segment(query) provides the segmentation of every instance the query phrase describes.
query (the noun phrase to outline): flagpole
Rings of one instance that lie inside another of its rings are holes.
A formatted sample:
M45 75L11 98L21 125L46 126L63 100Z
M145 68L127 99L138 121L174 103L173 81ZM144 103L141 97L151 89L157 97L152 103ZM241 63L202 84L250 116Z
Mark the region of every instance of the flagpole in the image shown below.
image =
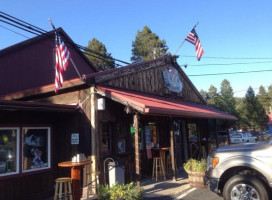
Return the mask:
M182 46L186 40L184 39L180 46L179 47L174 54L175 56L176 54ZM198 21L193 28L192 29L192 30L196 28L195 27L200 23Z
M82 77L79 72L72 58L70 57L71 62L80 79L83 83ZM53 29L56 31L56 29L52 22L53 21L49 18L48 20Z
M72 64L79 77L82 82L83 82L82 77L79 72L72 58L70 58Z

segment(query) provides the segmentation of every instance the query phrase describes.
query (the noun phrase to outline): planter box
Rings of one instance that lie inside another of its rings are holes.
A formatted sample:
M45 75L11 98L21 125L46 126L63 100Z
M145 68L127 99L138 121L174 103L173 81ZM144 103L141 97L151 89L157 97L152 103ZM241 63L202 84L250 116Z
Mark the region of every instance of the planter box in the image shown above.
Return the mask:
M188 172L188 175L190 186L196 188L202 189L206 188L204 181L204 177L205 173L203 172Z

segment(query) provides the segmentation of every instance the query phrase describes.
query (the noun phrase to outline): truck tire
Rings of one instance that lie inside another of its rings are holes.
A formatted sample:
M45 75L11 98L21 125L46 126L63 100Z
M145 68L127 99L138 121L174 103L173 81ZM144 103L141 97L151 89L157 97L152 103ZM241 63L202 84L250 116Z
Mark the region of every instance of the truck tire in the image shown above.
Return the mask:
M229 179L226 183L223 190L223 194L224 200L238 200L242 199L255 200L269 200L269 198L268 193L264 184L261 180L254 176L250 175L240 174L241 175L236 175Z

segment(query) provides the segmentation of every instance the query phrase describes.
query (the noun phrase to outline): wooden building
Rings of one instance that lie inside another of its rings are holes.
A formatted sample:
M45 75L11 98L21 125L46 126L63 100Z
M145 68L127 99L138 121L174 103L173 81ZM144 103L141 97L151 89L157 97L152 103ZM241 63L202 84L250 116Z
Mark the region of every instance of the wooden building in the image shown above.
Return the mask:
M38 199L47 195L53 195L55 178L69 174L69 169L59 168L57 164L63 161L70 160L76 153L83 153L93 160L92 169L101 172L100 183L104 183L105 159L112 158L125 167L124 173L126 182L136 180L140 184L142 177L151 176L153 147L169 147L171 152L171 164L180 168L189 157L199 157L210 148L209 144L216 141L216 134L218 130L217 121L229 123L220 123L225 129L231 121L236 121L235 117L226 113L207 106L205 101L177 63L176 58L170 55L160 58L115 69L99 72L73 44L72 40L60 29L62 34L80 73L86 75L83 83L78 77L72 66L68 66L68 71L64 73L65 83L56 95L54 91L54 67L52 50L54 46L54 40L46 35L34 38L0 51L0 93L1 97L0 108L0 199ZM70 138L74 136L79 136L77 142L73 143ZM175 180L176 168L172 166Z

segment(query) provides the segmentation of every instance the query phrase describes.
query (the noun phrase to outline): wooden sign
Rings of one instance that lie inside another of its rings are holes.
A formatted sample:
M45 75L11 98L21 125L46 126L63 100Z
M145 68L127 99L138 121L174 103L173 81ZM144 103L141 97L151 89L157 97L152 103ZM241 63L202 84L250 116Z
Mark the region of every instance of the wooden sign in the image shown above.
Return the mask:
M166 69L163 70L163 76L166 87L171 91L176 93L180 93L182 90L183 85L179 77L178 71L174 68L170 66Z

